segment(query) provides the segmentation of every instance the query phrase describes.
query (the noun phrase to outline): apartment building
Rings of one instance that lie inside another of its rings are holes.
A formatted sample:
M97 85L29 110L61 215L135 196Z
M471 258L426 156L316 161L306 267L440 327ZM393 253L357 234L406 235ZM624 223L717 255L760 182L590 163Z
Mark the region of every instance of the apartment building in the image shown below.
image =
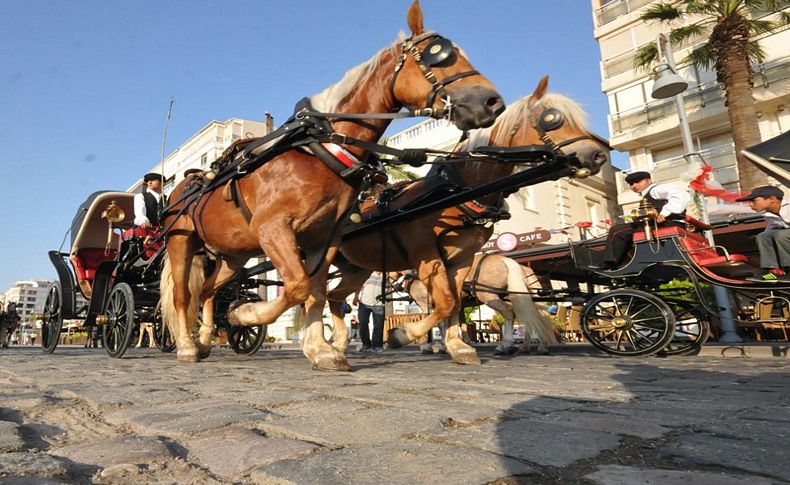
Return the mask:
M17 311L24 322L27 321L32 314L42 312L49 290L56 281L50 280L21 280L15 282L4 294L4 300L6 305L11 302L15 303Z
M500 235L507 233L516 235L519 249L538 243L545 244L557 244L565 242L570 238L577 240L581 237L589 238L606 235L610 223L619 211L617 203L615 184L615 169L608 163L597 175L582 179L571 179L565 178L522 188L506 200L512 219L500 221L495 227L494 237L484 249L494 249L496 238ZM461 132L446 120L429 119L387 138L388 145L397 148L431 148L441 150L452 150L460 137ZM591 222L591 227L584 229L582 234L574 225L581 222ZM420 175L428 169L422 168Z
M634 53L643 45L656 42L658 34L670 31L669 27L640 21L640 13L656 0L590 0L595 26L594 35L600 46L602 90L608 98L610 113L609 118L610 142L613 147L629 154L630 170L649 170L658 182L671 182L686 188L689 180L683 176L687 169L675 105L672 99L654 100L650 95L653 85L650 71L638 71L633 68ZM701 71L682 61L701 39L674 49L674 59L680 74L690 85L684 93L686 111L695 147L709 165L713 166L715 179L725 188L740 189L733 143L722 90L713 71ZM767 55L766 62L754 66L754 95L757 105L761 135L764 141L790 129L790 31L784 30L777 33L764 35L758 38ZM622 178L618 177L618 201L627 212L637 203L637 196L629 191Z

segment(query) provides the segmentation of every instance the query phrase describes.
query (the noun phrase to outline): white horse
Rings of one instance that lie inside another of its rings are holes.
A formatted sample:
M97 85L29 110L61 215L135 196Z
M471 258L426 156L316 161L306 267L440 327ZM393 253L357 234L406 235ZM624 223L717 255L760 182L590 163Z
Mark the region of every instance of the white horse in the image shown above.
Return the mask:
M532 269L521 265L509 258L495 254L482 255L477 254L464 284L464 291L502 315L506 322L501 329L502 338L494 353L500 355L509 355L518 351L514 336L514 320L518 320L523 327L524 340L521 350L527 353L531 350L532 342L537 344L536 352L540 354L548 354L548 346L560 344L554 330L555 326L549 315L546 305L534 302L529 293L530 289L540 288L540 283ZM423 312L427 313L431 307L428 290L420 279L407 277L403 286ZM509 301L502 299L505 295L509 296Z

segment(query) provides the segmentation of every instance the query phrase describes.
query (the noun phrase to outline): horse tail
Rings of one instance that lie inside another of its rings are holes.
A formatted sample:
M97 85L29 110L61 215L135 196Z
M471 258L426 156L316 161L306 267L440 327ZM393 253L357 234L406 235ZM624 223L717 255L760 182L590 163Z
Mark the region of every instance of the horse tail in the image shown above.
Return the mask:
M526 329L525 339L531 338L533 332L544 346L559 344L554 328L554 324L549 315L545 305L535 303L527 292L531 286L537 283L537 278L532 282L528 283L528 279L535 276L531 269L525 268L510 258L502 258L508 270L508 289L516 319L524 325Z
M160 280L160 298L162 315L163 321L168 328L174 340L177 340L179 336L178 316L174 303L174 283L172 275L172 269L169 257L166 257ZM188 291L190 296L190 300L187 309L187 318L188 322L197 322L198 318L199 303L199 297L205 277L204 268L205 256L193 256L192 263L189 274Z

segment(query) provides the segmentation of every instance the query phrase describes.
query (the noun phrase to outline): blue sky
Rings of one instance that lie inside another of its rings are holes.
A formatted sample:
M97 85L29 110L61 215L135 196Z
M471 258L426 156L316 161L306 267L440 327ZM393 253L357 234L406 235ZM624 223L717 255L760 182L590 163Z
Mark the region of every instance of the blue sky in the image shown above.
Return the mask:
M58 248L79 203L91 192L102 189L125 189L159 160L165 116L170 96L176 99L169 128L167 152L175 148L208 122L235 117L262 120L266 111L273 113L276 125L286 119L298 99L315 94L395 40L400 30L407 31L406 12L412 0L298 0L282 1L126 0L5 0L0 21L0 161L4 182L0 197L4 219L0 236L0 293L17 279L56 278L46 251ZM426 29L437 31L462 46L477 69L492 80L508 103L530 93L542 75L550 74L550 90L571 96L589 111L592 129L608 138L606 99L600 89L599 59L589 2L585 0L473 0L422 0Z

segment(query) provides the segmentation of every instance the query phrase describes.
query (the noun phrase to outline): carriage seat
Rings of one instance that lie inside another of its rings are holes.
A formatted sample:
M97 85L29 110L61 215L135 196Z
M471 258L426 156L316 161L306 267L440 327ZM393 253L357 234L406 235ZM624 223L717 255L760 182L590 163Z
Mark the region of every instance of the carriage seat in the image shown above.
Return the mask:
M736 267L744 265L748 260L747 256L740 254L720 254L716 247L711 246L706 238L698 233L690 232L683 228L678 226L668 226L659 228L655 232L658 238L676 236L681 248L686 251L694 262L699 266L708 268L715 272L729 273ZM634 242L642 241L646 240L645 232L641 231L634 234Z
M135 228L126 229L122 235L122 240L126 241L133 237L145 238L149 236L152 240L157 238L162 232L158 229L147 229L140 227L133 227ZM150 260L155 255L162 245L164 241L155 241L145 245L143 249L143 260Z
M78 250L76 254L71 254L70 259L75 270L78 281L92 281L100 264L105 261L114 260L117 256L118 251L114 249L106 253L104 248L83 248Z

